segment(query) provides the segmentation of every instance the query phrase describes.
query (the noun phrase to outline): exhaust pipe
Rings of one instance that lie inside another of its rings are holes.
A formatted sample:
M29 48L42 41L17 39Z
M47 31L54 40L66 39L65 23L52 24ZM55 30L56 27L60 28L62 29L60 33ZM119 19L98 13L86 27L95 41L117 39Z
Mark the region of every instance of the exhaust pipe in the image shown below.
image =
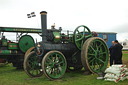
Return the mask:
M47 12L46 11L42 11L41 13L40 11L41 17L41 23L42 35L42 42L46 42L48 40L46 39L47 33Z

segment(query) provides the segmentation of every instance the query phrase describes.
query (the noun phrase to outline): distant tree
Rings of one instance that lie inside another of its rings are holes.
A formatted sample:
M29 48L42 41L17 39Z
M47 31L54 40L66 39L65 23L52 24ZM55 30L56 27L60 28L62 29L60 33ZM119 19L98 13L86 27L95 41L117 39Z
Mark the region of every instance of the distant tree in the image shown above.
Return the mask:
M123 42L123 45L127 45L127 43L125 42Z

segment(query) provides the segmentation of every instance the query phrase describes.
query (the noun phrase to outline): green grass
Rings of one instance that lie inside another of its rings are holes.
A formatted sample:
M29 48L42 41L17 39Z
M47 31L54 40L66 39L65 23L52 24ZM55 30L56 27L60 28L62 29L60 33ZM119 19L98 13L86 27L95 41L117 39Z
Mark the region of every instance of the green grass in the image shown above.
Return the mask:
M0 85L128 85L128 80L120 81L118 83L101 80L97 80L97 78L96 80L97 76L96 74L92 75L86 75L82 74L85 72L84 71L78 72L66 72L62 79L55 81L51 81L48 79L43 75L42 77L38 78L32 78L28 77L26 73L25 74L24 70L17 70L9 64L10 65L3 66L5 67L0 67ZM123 60L128 61L128 53L123 53Z
M128 51L123 51L123 55L122 59L128 61Z

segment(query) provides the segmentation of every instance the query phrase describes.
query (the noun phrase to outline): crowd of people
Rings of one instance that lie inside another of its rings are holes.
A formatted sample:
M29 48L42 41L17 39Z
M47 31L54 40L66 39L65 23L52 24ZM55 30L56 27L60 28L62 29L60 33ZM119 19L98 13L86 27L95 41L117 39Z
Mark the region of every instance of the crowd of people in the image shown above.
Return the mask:
M119 40L114 40L116 41L112 41L112 47L111 45L109 49L110 53L110 66L114 64L122 64L122 50L123 46L117 41Z

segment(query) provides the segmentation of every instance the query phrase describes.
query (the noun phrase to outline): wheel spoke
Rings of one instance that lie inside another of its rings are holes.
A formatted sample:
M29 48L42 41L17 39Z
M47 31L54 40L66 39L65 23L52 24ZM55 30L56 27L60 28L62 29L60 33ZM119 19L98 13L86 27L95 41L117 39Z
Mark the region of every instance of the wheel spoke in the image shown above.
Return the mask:
M95 58L94 58L90 61L89 62L89 63L93 62Z
M102 42L98 47L98 49L102 46Z
M82 38L82 35L79 31L78 29L77 31L79 35L80 34Z
M80 37L82 38L76 39L76 42L80 41L85 37Z
M84 27L83 34L83 38L85 35L85 29Z
M51 66L52 65L51 62L45 62L46 67L47 66Z
M91 46L90 46L93 51L96 52L94 48Z
M85 36L85 38L93 37L91 36L93 35L89 35Z
M96 47L98 51L98 46L96 42Z
M82 47L84 42L83 41L82 39L81 43L81 47Z
M88 61L89 60L93 57L88 57Z
M106 52L101 52L103 53L98 53L101 55L108 53Z
M92 54L88 53L88 55L95 56L95 54Z
M49 56L48 59L50 62L48 63L54 63L54 58L52 61L52 58L51 60Z
M46 66L46 72L49 74L51 74L52 70L50 66Z
M58 68L59 74L62 70L62 67L60 65Z
M100 59L97 60L101 61L99 62L106 63Z
M96 69L95 70L99 69L99 65L96 61L97 66L96 64Z
M90 67L93 69L94 68L93 63L92 61L90 64L89 62Z
M56 53L55 62L56 63L60 62L59 61L58 55Z
M99 55L100 55L99 59L103 57L105 53L106 56L107 52L100 52Z
M64 63L64 61L62 61L58 63L59 65Z

